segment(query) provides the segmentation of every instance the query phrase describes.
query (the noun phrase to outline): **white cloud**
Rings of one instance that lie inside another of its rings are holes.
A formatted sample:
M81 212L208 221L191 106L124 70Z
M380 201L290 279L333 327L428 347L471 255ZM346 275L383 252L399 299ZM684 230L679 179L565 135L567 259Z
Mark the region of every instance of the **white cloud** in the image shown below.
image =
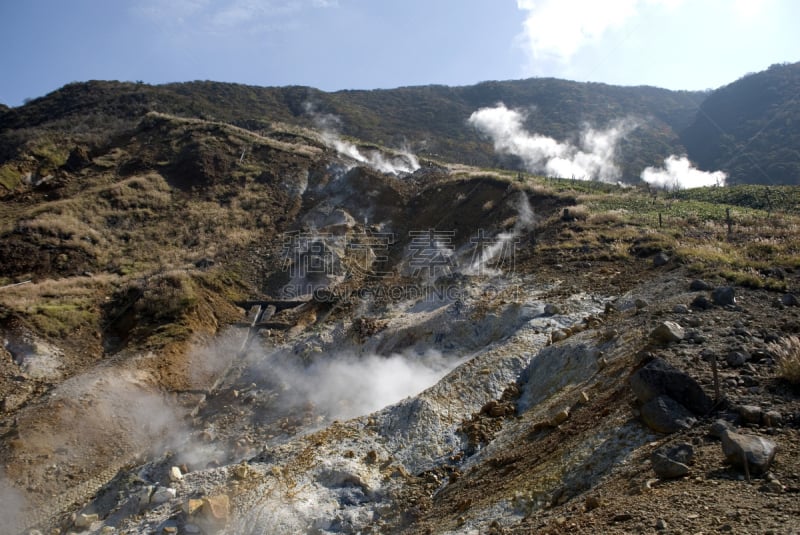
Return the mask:
M647 167L641 174L641 179L653 186L674 189L683 189L717 185L724 186L728 174L722 171L707 172L696 169L685 156L681 157L672 155L665 159L663 168Z
M643 6L655 5L671 8L679 4L683 0L611 0L607 2L600 2L592 0L517 0L517 8L527 12L521 37L525 48L532 60L553 59L566 63L584 46L598 42L607 31L621 28L638 15Z
M533 172L541 172L554 176L582 179L598 179L611 182L618 180L619 172L614 160L617 143L622 137L635 128L635 122L629 119L617 121L604 130L597 130L586 126L582 132L577 146L567 141L561 142L543 135L526 131L523 125L525 116L521 111L509 109L502 103L492 108L482 108L472 114L467 122L491 138L496 152L515 155L521 159L527 169Z
M637 0L619 0L607 2L600 2L589 0L517 0L518 9L528 11L524 25L524 37L531 55L534 59L545 58L554 58L566 62L585 44L599 39L608 29L618 27L635 14Z
M138 5L131 10L133 14L150 21L162 24L182 23L201 12L208 6L208 0L175 0L169 3L154 1L148 1Z
M194 32L217 34L234 31L238 33L278 28L291 23L287 19L300 16L305 10L338 7L337 0L226 0L214 2L207 0L177 0L170 2L163 2L159 0L148 0L132 10L135 14L157 24L169 26L179 25L192 28Z
M733 3L733 11L738 18L744 20L748 20L758 16L764 12L769 1L770 0L735 0Z

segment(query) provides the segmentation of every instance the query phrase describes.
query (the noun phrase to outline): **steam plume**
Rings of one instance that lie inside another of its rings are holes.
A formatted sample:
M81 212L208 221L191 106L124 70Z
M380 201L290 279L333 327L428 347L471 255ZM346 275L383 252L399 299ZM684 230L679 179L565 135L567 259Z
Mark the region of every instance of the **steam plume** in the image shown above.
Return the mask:
M401 150L391 155L384 154L377 150L371 150L367 152L363 152L352 143L344 140L340 137L338 130L341 124L341 119L334 115L321 113L316 110L313 104L307 102L303 105L307 114L311 115L316 125L321 131L324 143L335 150L340 154L383 173L400 175L413 173L420 168L418 158L412 153L406 149Z
M674 189L683 189L715 185L724 186L728 175L722 171L706 172L694 168L685 156L680 157L672 155L665 159L663 168L647 167L641 174L641 179L653 186Z
M472 114L467 122L491 138L496 152L515 155L521 158L528 171L543 172L549 175L582 179L598 179L608 182L616 181L619 177L619 171L614 161L617 141L636 127L631 119L618 120L605 130L597 130L586 127L580 137L580 145L576 146L568 142L560 142L552 138L539 134L527 132L522 125L526 117L521 111L509 109L502 102L493 108L482 108Z
M447 359L433 349L422 355L409 353L392 355L387 357L376 355L360 355L344 352L318 355L311 364L304 366L294 357L278 353L271 355L262 362L264 372L281 382L285 391L291 392L291 403L300 406L310 402L327 412L328 417L335 419L344 419L367 414L418 393L432 385L459 363L458 359Z
M21 492L14 487L10 481L0 468L0 535L16 535L22 527L25 513L29 506L26 499Z
M490 262L500 255L509 256L505 260L513 259L513 252L508 249L515 247L515 241L521 236L523 232L531 230L535 224L535 217L527 196L524 192L520 192L520 196L518 202L518 212L516 221L512 230L498 234L489 246L476 251L471 264L466 271L467 274L476 274L487 273L487 267ZM488 270L490 273L495 270Z

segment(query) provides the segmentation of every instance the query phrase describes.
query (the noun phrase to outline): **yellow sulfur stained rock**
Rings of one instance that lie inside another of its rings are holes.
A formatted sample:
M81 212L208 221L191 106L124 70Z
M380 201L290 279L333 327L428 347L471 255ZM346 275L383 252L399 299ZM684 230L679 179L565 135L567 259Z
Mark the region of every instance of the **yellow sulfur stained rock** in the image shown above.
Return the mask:
M184 513L191 516L195 514L199 510L203 507L204 502L200 499L190 499L184 503L183 508Z
M233 469L233 474L235 478L239 480L243 480L247 478L250 472L249 467L244 463L236 465Z
M550 421L550 425L555 427L567 420L569 417L569 409L565 408L553 415Z
M230 514L230 501L227 495L222 494L203 498L202 513L206 520L215 524L223 524L228 521Z

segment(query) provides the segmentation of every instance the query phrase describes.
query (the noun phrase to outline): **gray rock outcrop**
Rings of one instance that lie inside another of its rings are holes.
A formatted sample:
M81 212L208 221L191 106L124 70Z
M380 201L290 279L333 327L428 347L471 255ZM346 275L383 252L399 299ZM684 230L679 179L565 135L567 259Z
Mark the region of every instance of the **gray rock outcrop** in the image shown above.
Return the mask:
M759 474L766 472L771 464L777 451L777 446L773 441L757 435L745 435L729 430L724 430L721 436L723 453L727 462L738 467L745 468L745 464L750 473Z
M669 434L691 428L697 421L688 410L682 405L669 396L661 395L645 403L641 408L641 417L645 424L653 430L659 433Z
M655 358L632 375L630 379L630 385L637 398L644 403L660 395L665 395L677 400L685 407L696 415L704 415L712 409L713 402L700 385L689 375L671 365L661 358Z

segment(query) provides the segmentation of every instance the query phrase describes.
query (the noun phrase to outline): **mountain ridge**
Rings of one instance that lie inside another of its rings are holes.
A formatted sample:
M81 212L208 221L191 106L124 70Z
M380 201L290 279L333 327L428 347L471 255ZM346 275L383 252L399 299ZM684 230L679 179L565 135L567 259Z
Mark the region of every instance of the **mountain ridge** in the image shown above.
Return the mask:
M525 168L518 157L496 153L490 141L466 122L474 111L499 104L523 112L525 130L563 142L575 142L586 127L601 129L620 119L632 119L638 126L620 140L614 157L623 182L636 183L645 167L661 166L667 156L687 154L700 170L727 172L730 184L800 184L800 152L793 148L800 123L800 105L796 97L800 82L800 63L775 65L762 72L749 74L712 92L671 90L648 86L624 86L546 78L482 82L473 85L452 87L441 85L409 86L392 89L324 91L304 86L263 87L208 81L199 81L153 85L129 82L104 81L74 82L17 108L0 109L0 164L24 155L38 135L61 137L61 152L72 149L65 144L102 143L98 138L131 129L149 111L224 122L256 131L269 129L274 122L336 130L342 134L384 146L405 147L423 157L486 167Z
M71 133L133 127L135 120L149 111L228 122L252 130L266 129L275 121L315 127L320 116L335 116L342 134L389 146L406 146L423 156L485 166L519 166L513 159L496 155L491 145L465 122L473 111L503 101L509 106L535 110L528 118L527 127L558 139L572 138L587 124L603 126L621 116L634 115L640 118L641 126L637 136L621 149L621 165L624 176L632 180L646 166L659 164L668 154L685 152L674 129L688 123L701 98L701 93L684 93L647 87L633 88L565 81L551 78L503 82L484 82L470 87L419 86L385 90L351 90L329 93L306 87L294 86L267 88L212 82L192 82L155 86L122 82L95 81L71 84L18 108L12 108L0 117L0 138L7 141L0 146L0 157L11 158L21 143L8 142L10 132L33 128Z

